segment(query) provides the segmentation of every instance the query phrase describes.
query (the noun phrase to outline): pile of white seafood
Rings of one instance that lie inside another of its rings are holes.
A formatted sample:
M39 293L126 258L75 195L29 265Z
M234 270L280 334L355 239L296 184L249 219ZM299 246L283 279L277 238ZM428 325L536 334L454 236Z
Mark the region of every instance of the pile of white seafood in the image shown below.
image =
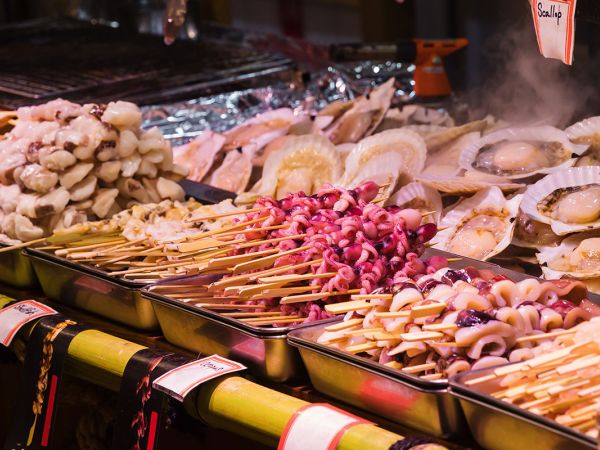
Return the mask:
M187 169L174 163L171 147L157 128L141 130L141 112L135 104L121 101L112 102L105 106L93 104L80 105L59 99L45 104L17 109L14 129L0 137L0 237L3 242L27 241L50 235L54 230L91 220L109 217L137 202L141 203L158 202L164 199L183 200L184 193L177 181L187 175Z

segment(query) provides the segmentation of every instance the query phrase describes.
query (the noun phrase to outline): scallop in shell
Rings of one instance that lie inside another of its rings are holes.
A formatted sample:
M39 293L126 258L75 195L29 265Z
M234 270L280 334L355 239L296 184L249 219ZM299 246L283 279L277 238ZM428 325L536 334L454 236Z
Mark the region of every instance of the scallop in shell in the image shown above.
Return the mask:
M596 166L600 166L600 116L596 116L585 119L570 126L565 131L570 140L577 144L586 144L590 146L588 150L578 159L575 165L578 166L592 165Z
M536 255L546 278L559 278L565 276L584 279L600 277L600 236L596 233L578 233L564 239L558 247L544 247Z
M521 207L523 212L535 220L550 225L554 233L561 235L600 228L600 166L586 166L572 168L557 172L547 176L529 187L524 195Z
M344 175L342 179L342 185L349 187L353 187L366 180L372 180L382 184L389 183L383 194L388 198L402 173L411 176L421 172L424 166L427 152L424 140L417 134L408 130L396 129L394 130L387 130L372 136L365 138L358 143L346 158Z
M459 158L459 165L466 170L472 170L488 174L501 176L511 179L526 178L539 173L549 173L572 166L576 161L573 155L580 155L587 149L587 145L574 144L570 142L566 133L556 128L549 126L538 126L536 127L502 129L488 134L464 149Z
M442 218L440 222L441 231L433 239L433 247L472 258L486 260L499 253L510 244L514 229L514 223L522 195L517 195L508 201L500 189L494 186L486 189L469 198L462 201Z
M336 182L341 175L341 160L335 147L326 137L319 135L304 135L306 136L291 137L287 140L283 148L270 154L265 162L263 170L263 176L260 182L260 194L269 195L281 198L290 192L302 190L307 194L312 194L324 184Z
M441 196L437 190L417 182L411 182L400 189L387 201L386 205L396 205L405 208L418 209L421 213L435 211L422 219L424 223L438 223L440 219L443 206Z

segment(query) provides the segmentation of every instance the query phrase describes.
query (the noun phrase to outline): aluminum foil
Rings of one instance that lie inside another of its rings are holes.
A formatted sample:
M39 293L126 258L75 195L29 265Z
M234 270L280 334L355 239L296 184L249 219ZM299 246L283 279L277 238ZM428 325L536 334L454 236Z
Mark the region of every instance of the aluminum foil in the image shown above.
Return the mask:
M143 107L144 128L157 126L172 145L182 145L207 129L219 132L227 130L260 113L272 109L287 107L311 113L319 110L332 101L352 99L393 76L397 79L396 104L408 101L413 97L412 80L414 66L398 63L386 63L380 64L363 63L350 66L331 67L313 74L304 75L298 82L280 82L267 87L255 88L208 96L182 102Z

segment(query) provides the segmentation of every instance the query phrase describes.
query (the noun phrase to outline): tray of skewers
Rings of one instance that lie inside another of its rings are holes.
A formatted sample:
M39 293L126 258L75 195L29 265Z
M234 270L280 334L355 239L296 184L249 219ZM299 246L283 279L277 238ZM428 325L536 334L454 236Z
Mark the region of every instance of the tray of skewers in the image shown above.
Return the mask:
M513 362L530 359L552 339L573 333L572 328L599 315L598 299L588 293L583 282L567 280L546 281L514 273L514 282L506 269L500 275L493 264L464 259L459 269L446 267L424 275L396 279L392 287L367 294L352 295L350 301L324 306L328 312L345 314L343 321L330 324L318 324L293 331L288 336L289 343L298 347L314 387L321 392L393 420L437 435L452 434L460 431L460 409L449 388L449 379L456 375L495 366L503 367Z
M229 220L230 211L238 212L229 200L217 205L202 205L194 200L182 201L165 200L159 203L136 205L104 220L79 224L57 231L50 237L44 240L45 245L41 247L30 246L26 251L46 296L55 301L62 302L141 329L151 329L159 327L151 302L141 296L140 288L154 282L161 276L182 274L197 262L186 254L168 250L166 241L184 240L186 236L203 233L209 226L220 226L218 221L195 221L194 216L226 211L224 220Z
M498 367L462 373L451 379L451 391L458 397L474 437L481 446L491 449L509 448L520 450L535 448L574 449L597 448L598 430L597 418L600 407L600 388L598 384L600 357L600 320L596 316L589 321L581 323L531 349L531 358Z
M302 193L290 194L279 200L263 196L232 224L193 236L178 245L180 250L200 252L204 259L199 260L196 271L200 274L163 280L143 289L143 296L155 301L155 310L166 340L194 351L219 353L242 360L260 375L279 380L287 379L293 376L298 366L297 351L288 347L285 337L289 330L302 324L328 319L334 315L326 310L325 305L348 300L350 295L368 292L391 282L393 274L403 269L412 273L426 273L431 264L445 265L446 261L438 256L431 261L422 261L419 256L435 232L435 225L429 224L421 225L422 216L417 210L378 206L370 201L377 199L382 187L372 182L364 182L352 190L327 185L311 197ZM211 215L201 218L207 220L222 215ZM214 279L205 278L212 272Z

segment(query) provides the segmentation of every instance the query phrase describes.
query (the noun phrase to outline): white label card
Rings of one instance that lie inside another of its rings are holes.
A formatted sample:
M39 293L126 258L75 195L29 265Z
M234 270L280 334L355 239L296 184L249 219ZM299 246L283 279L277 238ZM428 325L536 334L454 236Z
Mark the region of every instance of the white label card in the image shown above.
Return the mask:
M34 300L25 300L11 305L0 310L0 343L5 346L8 347L19 330L26 324L36 319L50 315L57 314L57 311L41 303Z
M279 441L278 450L335 450L347 429L359 424L372 424L370 422L327 404L310 404L298 410L289 421Z
M573 58L573 50L575 31L575 24L574 17L576 5L576 0L531 0L532 11L538 44L541 54L547 58L558 59L571 66Z
M244 365L227 359L217 355L213 355L208 357L194 361L178 367L164 374L156 379L153 383L153 388L164 392L180 401L182 401L189 392L197 386L207 381L226 374L247 369Z

